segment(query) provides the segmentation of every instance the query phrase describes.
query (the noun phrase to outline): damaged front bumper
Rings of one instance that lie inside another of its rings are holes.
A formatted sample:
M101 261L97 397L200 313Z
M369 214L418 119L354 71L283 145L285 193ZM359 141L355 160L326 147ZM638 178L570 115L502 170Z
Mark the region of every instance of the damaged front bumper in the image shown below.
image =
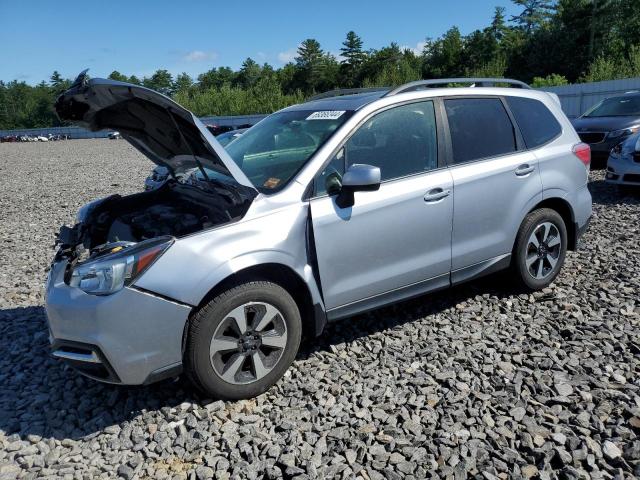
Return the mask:
M53 356L62 359L85 375L105 382L132 385L149 383L180 373L182 364L182 344L184 329L192 307L131 287L126 287L114 294L103 296L88 294L77 288L68 286L64 279L68 260L60 260L52 266L46 286L46 309L50 331Z

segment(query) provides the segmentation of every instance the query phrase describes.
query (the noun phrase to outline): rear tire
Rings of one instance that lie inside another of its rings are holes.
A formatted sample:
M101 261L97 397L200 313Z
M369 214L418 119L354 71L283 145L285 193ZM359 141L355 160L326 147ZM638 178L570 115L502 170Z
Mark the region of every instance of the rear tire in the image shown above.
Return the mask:
M516 277L527 289L538 290L545 288L556 278L564 262L567 249L567 233L566 226L561 216L554 210L547 208L542 208L528 214L521 225L517 235L513 255L512 265Z
M297 303L285 289L274 283L265 281L254 281L237 285L219 294L198 310L190 322L185 355L185 370L192 383L207 395L224 400L234 400L252 398L265 392L282 377L295 358L300 344L302 325Z

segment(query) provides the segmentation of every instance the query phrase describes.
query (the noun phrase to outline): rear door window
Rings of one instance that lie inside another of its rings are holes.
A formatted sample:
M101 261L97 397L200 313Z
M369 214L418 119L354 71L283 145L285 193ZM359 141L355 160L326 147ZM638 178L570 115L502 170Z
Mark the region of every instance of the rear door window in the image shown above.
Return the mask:
M459 164L510 153L517 150L516 140L514 127L500 99L496 98L460 98L458 99L446 99L444 103L449 125L453 150L453 163Z
M526 144L527 148L536 148L548 142L561 134L562 129L555 117L543 103L538 100L520 97L506 97L507 103L513 114Z

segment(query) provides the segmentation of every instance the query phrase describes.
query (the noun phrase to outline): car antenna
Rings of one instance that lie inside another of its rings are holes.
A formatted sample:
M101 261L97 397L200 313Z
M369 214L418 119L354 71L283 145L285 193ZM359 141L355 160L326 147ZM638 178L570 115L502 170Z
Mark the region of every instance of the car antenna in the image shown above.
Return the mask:
M170 107L167 110L167 111L175 127L180 135L181 139L185 144L189 150L190 153L194 159L197 165L204 177L207 182L211 181L209 177L201 163L197 157L194 153L190 145L187 141L177 123L174 117Z

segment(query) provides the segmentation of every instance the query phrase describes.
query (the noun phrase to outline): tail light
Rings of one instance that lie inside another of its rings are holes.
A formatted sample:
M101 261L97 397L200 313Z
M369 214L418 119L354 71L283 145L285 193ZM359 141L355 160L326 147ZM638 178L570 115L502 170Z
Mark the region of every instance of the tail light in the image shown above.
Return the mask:
M574 145L572 150L574 154L586 167L590 167L591 157L591 149L589 145L584 143L579 143Z

